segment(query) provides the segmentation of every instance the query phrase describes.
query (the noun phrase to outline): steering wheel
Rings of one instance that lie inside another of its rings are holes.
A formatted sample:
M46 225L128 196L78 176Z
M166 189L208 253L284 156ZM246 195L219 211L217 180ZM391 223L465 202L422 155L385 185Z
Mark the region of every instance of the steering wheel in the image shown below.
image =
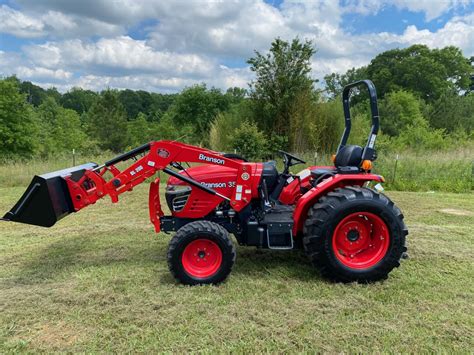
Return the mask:
M303 164L307 163L303 160L287 152L279 150L278 152L283 155L284 163L285 166L284 173L288 173L290 167L299 164Z

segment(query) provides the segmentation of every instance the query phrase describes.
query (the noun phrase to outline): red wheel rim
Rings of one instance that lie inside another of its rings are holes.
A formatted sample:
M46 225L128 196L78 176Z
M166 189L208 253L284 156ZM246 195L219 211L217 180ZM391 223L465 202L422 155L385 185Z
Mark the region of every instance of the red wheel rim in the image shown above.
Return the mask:
M205 278L213 276L219 269L222 263L222 252L219 246L214 241L207 239L196 239L188 244L185 248L182 255L182 264L186 273L195 278Z
M332 242L332 248L337 259L344 265L350 268L357 269L364 269L372 267L382 260L386 254L390 243L390 236L385 222L378 216L372 213L366 212L356 212L347 216L339 222L334 232Z

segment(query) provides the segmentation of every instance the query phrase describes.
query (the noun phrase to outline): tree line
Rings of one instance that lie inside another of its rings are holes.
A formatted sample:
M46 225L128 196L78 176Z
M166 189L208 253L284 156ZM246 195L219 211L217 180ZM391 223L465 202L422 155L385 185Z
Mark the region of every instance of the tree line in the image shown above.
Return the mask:
M343 86L353 81L367 78L373 80L378 91L382 134L379 139L379 149L443 149L454 145L467 144L474 139L474 111L473 58L465 58L460 49L453 47L433 49L420 45L386 51L376 56L367 66L351 69L342 74L334 73L326 76L321 84L311 76L311 58L318 53L313 43L296 38L290 42L275 38L267 54L258 52L247 61L256 78L245 88L229 88L226 92L201 84L188 87L176 94L166 94L143 91L106 89L100 93L75 87L63 94L54 88L45 89L12 76L0 79L0 153L3 159L53 156L73 149L92 154L106 150L120 152L152 140L175 139L212 148L219 151L237 151L250 159L264 159L279 149L300 152L312 151L331 152L336 148L343 128L343 116L340 96ZM354 124L351 143L364 144L370 125L367 98L364 92L355 91L352 97Z

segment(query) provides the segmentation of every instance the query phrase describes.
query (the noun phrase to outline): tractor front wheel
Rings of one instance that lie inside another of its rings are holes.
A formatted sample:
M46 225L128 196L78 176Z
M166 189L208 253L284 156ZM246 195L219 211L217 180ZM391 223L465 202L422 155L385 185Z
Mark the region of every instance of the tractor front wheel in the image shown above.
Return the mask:
M313 264L318 268L323 276L337 281L348 282L369 282L386 279L392 269L399 266L401 257L406 250L405 243L405 238L408 232L403 220L403 216L401 212L388 197L373 190L357 186L351 187L339 188L323 197L309 210L304 229L304 247Z
M227 231L221 226L215 223L208 221L196 221L188 224L179 229L170 242L167 255L169 268L174 277L180 282L187 285L208 284L217 284L225 280L229 274L235 261L236 255L235 249Z

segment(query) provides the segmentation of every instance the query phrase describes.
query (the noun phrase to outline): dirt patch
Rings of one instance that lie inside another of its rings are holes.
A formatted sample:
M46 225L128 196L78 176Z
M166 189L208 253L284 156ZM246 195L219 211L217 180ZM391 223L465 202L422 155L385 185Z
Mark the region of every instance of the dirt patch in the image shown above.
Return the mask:
M448 208L446 209L441 209L440 212L447 214L459 216L474 216L474 212L472 212L467 210L457 209Z
M60 350L70 347L80 340L81 336L81 331L70 325L69 325L64 322L59 322L54 324L50 323L42 324L38 329L36 335L31 338L31 344L35 347Z

